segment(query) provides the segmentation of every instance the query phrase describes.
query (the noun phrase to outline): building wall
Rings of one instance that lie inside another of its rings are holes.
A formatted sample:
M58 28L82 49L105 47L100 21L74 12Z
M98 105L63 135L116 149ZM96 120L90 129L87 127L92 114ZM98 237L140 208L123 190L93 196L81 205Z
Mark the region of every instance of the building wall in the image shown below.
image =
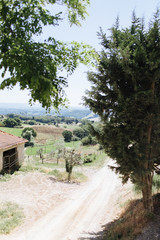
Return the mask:
M11 146L13 147L2 149L0 149L0 172L3 168L3 152L11 149L16 148L18 153L18 161L20 166L24 160L24 145L22 142L22 144Z
M19 145L17 147L18 157L19 165L21 165L24 160L24 144Z
M0 172L2 170L3 166L3 150L0 150Z

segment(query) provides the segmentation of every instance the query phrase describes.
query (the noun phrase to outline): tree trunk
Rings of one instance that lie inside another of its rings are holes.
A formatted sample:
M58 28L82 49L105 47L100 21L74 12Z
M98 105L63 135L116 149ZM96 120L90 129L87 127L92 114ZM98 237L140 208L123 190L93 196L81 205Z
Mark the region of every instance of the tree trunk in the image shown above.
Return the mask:
M68 174L68 181L69 183L71 179L72 169L74 167L70 166Z
M145 209L149 212L153 212L153 205L152 190L152 180L153 178L152 173L150 173L146 174L144 177L143 175L142 185L143 183L142 187L143 203Z
M68 176L68 182L70 182L71 178L71 173L69 171Z

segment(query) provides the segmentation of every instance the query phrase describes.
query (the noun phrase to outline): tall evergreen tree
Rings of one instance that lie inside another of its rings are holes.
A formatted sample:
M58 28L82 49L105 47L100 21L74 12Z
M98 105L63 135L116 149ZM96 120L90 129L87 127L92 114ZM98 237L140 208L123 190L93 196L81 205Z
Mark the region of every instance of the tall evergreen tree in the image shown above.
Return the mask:
M117 161L116 172L122 174L124 184L129 178L134 183L138 184L142 191L144 207L148 211L153 211L152 188L152 182L154 171L160 163L159 156L160 158L160 12L158 9L147 29L145 29L143 20L136 17L134 12L131 26L124 29L119 29L119 24L117 19L115 26L111 27L111 35L107 38L101 29L99 34L103 49L100 54L100 62L97 67L97 71L88 73L88 78L92 85L91 89L84 98L86 104L93 112L98 113L102 121L101 130L91 129L110 157Z

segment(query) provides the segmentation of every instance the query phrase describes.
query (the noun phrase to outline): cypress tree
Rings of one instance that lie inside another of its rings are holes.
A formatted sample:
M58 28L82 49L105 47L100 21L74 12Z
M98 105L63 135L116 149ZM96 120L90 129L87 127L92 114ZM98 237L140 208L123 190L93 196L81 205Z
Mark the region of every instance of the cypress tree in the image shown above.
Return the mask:
M158 9L146 30L143 19L137 18L133 12L131 26L124 29L119 29L119 21L117 20L115 25L111 29L111 35L107 38L105 33L101 30L99 36L101 40L102 50L99 55L100 59L95 72L88 72L88 79L92 84L91 90L87 92L84 98L85 103L91 110L99 115L101 119L101 129L97 130L92 128L93 134L96 135L99 142L104 148L108 155L117 162L116 172L121 174L124 184L129 179L140 187L142 192L144 207L147 211L153 212L152 185L153 174L156 168L160 163L159 157L160 155L160 13Z

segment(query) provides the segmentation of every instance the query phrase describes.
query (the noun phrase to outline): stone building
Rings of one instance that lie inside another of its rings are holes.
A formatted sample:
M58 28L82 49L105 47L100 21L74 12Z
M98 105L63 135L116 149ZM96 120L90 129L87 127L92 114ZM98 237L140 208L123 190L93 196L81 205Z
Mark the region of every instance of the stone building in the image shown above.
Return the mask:
M10 134L2 131L0 129L0 172L3 173L12 173L19 168L24 159L24 145L27 140Z

